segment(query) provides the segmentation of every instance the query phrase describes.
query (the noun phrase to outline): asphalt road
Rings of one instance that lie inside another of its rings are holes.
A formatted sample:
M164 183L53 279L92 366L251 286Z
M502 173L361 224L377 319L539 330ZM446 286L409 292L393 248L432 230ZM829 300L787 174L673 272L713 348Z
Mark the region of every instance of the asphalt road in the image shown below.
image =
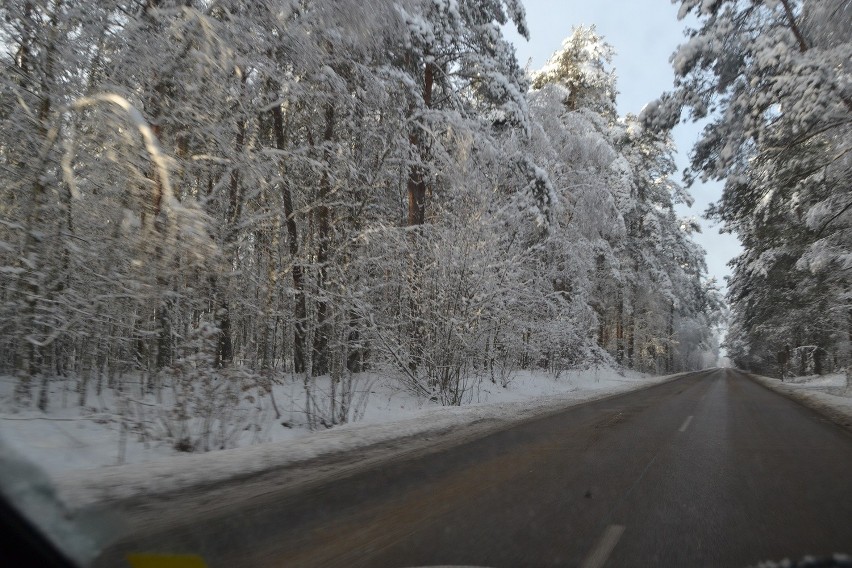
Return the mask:
M223 513L201 515L192 523L126 539L101 559L104 566L116 566L125 551L200 553L209 566L332 567L393 567L435 565L468 565L502 567L696 566L745 567L766 560L852 552L852 436L807 409L755 383L734 370L696 373L655 387L584 405L440 452L409 458L299 492L274 492Z

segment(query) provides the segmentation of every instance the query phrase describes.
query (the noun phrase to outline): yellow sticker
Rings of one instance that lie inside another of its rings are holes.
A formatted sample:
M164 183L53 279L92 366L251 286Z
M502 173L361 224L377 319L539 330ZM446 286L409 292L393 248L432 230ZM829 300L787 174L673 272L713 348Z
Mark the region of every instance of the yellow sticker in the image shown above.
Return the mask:
M170 555L148 554L128 554L127 559L132 568L207 568L206 564L200 556L196 555Z

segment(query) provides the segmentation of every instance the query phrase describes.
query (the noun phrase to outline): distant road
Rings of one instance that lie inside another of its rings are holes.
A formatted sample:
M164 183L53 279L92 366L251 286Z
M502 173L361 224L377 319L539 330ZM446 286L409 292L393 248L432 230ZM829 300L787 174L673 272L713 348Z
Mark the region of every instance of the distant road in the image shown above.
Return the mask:
M251 505L235 507L224 516L203 516L191 525L122 544L103 559L103 565L115 566L121 550L201 553L209 566L344 567L393 567L435 565L471 565L496 567L629 567L672 566L746 567L763 560L852 552L852 436L807 409L755 383L735 370L698 372L655 387L588 404L457 447L393 463L296 494L275 491Z

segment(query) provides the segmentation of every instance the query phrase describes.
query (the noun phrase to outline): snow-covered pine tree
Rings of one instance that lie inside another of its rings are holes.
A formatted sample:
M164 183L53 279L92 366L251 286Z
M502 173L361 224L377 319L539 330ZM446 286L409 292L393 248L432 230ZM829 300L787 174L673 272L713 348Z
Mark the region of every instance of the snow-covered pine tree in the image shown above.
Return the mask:
M735 261L729 295L734 323L728 336L735 363L768 373L776 368L776 354L786 346L816 345L833 354L833 365L848 365L850 356L849 233L852 205L847 197L850 175L849 130L852 119L850 8L848 2L796 2L792 0L699 2L684 0L679 15L696 14L699 24L672 59L678 77L674 90L650 108L645 117L647 123L666 127L679 120L682 109L688 109L690 118L709 120L694 151L690 176L725 180L724 195L709 213L739 235L745 250Z

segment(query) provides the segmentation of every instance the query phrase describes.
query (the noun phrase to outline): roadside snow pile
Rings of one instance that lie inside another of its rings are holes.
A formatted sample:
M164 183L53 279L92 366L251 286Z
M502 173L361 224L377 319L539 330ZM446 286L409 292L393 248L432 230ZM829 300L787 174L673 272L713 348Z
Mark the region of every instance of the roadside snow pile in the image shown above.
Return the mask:
M810 375L790 378L785 381L784 384L797 388L813 390L820 390L832 394L842 395L846 390L846 378L844 373L834 373L826 375ZM852 396L852 391L849 395Z
M823 414L839 425L848 428L852 428L852 389L847 388L847 382L845 374L841 373L826 375L813 375L794 378L783 382L778 379L756 375L750 375L764 385L801 402Z
M5 444L40 467L54 480L67 503L75 508L104 500L131 498L136 495L170 492L193 486L213 484L235 478L246 478L273 470L329 460L329 456L349 453L351 463L375 453L402 453L414 447L411 442L416 439L421 447L480 435L583 402L659 383L671 377L655 377L629 372L623 374L607 367L579 372L564 372L558 379L547 373L520 373L508 387L484 383L470 405L443 408L393 388L376 377L363 383L371 385L358 422L314 432L293 426L286 418L298 413L295 406L283 413L282 419L270 419L261 432L247 431L237 438L237 447L204 453L180 453L168 444L127 435L120 417L110 413L107 399L91 404L38 411L15 412L7 403L12 389L12 379L0 379L1 435ZM289 395L284 384L276 394L281 408L297 399L295 391ZM126 463L115 466L117 455L121 455Z

